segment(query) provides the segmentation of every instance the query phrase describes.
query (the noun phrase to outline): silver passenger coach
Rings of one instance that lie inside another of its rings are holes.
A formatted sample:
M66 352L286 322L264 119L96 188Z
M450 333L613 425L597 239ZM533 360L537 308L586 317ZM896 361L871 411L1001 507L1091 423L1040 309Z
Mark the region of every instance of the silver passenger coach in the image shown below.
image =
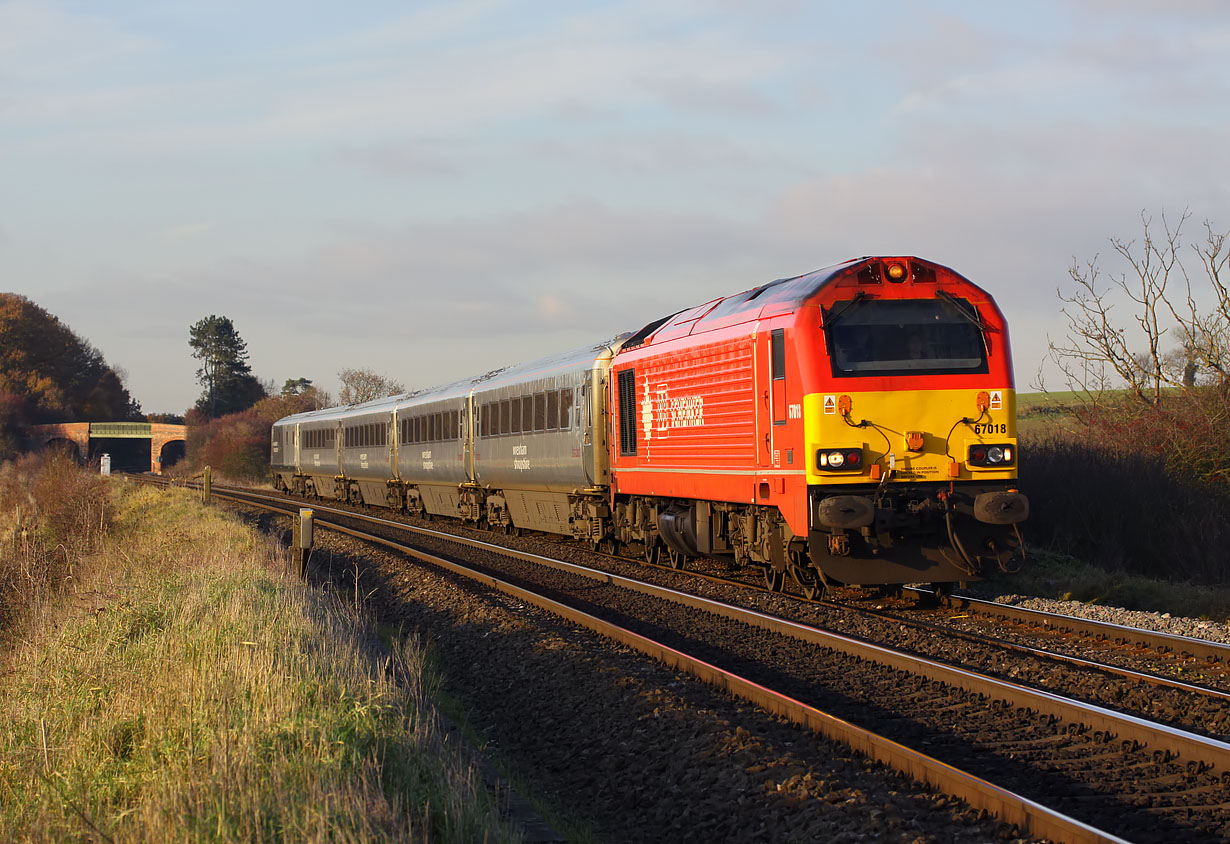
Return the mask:
M597 537L599 520L606 512L610 476L606 418L607 373L621 338L425 391L285 417L274 424L271 437L271 461L274 487L301 494L388 507L419 515L446 515L508 531L530 529L586 538Z

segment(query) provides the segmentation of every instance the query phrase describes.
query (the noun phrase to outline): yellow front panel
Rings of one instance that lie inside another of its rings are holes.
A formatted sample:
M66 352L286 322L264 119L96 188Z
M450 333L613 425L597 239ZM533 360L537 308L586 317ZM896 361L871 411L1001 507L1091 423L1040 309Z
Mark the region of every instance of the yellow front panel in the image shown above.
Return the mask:
M968 446L979 442L1016 445L1015 390L989 388L985 390L926 390L887 392L808 394L804 400L808 484L878 483L870 476L873 464L887 472L891 454L895 461L894 482L924 481L1003 480L1016 479L1019 457L1007 468L972 467L967 464ZM818 448L861 447L864 451L864 463L860 472L817 472L815 454ZM979 392L987 392L991 407L981 415L977 405ZM848 424L840 411L845 396L849 402ZM950 463L957 461L959 475L950 475ZM854 427L864 420L869 424L863 427ZM963 417L977 422L961 423Z

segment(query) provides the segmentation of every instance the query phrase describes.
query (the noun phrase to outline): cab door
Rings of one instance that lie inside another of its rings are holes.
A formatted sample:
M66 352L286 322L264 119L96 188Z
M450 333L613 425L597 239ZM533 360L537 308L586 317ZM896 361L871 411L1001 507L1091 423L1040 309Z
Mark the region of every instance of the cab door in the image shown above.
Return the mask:
M757 465L764 468L781 467L779 439L788 421L788 393L786 375L786 341L784 328L772 328L757 335L755 360L757 399L756 427L757 445Z

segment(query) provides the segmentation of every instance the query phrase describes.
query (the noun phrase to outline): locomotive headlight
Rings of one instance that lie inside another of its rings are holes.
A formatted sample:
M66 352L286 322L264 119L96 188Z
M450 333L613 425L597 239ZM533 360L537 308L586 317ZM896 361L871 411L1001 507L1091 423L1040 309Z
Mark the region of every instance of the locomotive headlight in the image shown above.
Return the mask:
M890 281L895 282L900 282L904 280L906 274L905 267L899 263L893 263L888 265L887 270L887 275Z
M1001 444L977 444L969 446L968 455L968 462L970 466L981 467L1005 467L1013 464L1015 456L1015 449L1012 444L1005 443Z
M818 470L837 471L859 471L862 466L862 450L857 448L845 448L841 449L821 449L816 451L816 466Z

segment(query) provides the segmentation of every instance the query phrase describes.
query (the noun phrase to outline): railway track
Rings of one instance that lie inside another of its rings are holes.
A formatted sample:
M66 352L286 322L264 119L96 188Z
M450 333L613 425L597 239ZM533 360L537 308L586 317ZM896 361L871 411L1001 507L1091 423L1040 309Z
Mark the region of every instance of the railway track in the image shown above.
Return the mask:
M569 563L357 513L317 507L338 522L365 522L386 535L369 540L400 547L387 533L412 531L419 549L405 552L514 594L705 679L893 765L909 775L967 799L1036 834L1063 840L1174 840L1175 835L1202 835L1213 841L1226 831L1230 748L1220 740L1022 686L786 620ZM257 494L261 506L286 507ZM459 560L480 555L478 567ZM226 493L251 500L251 493Z
M958 594L933 604L931 590L908 588L904 591L921 593L925 601L922 607L897 601L898 607L886 609L879 598L874 608L861 598L841 601L794 596L798 601L829 611L823 624L843 627L843 622L861 636L867 632L847 623L854 616L906 627L921 633L942 633L946 638L987 645L993 649L1083 670L1089 670L1158 688L1172 689L1230 703L1230 645L1088 619L1001 604ZM776 593L745 578L733 578L702 572L688 572L692 576L706 581L772 595ZM1011 629L1022 641L1005 638L1006 628L987 623L1002 619L1013 623ZM1176 679L1175 672L1192 676L1204 674L1212 683ZM955 622L975 618L982 622L971 629L959 629ZM1230 732L1229 722L1224 729L1215 725L1197 728L1217 732ZM661 572L675 571L670 566L652 565ZM1088 653L1118 660L1114 662L1095 659ZM1075 655L1073 650L1082 651L1087 655Z

